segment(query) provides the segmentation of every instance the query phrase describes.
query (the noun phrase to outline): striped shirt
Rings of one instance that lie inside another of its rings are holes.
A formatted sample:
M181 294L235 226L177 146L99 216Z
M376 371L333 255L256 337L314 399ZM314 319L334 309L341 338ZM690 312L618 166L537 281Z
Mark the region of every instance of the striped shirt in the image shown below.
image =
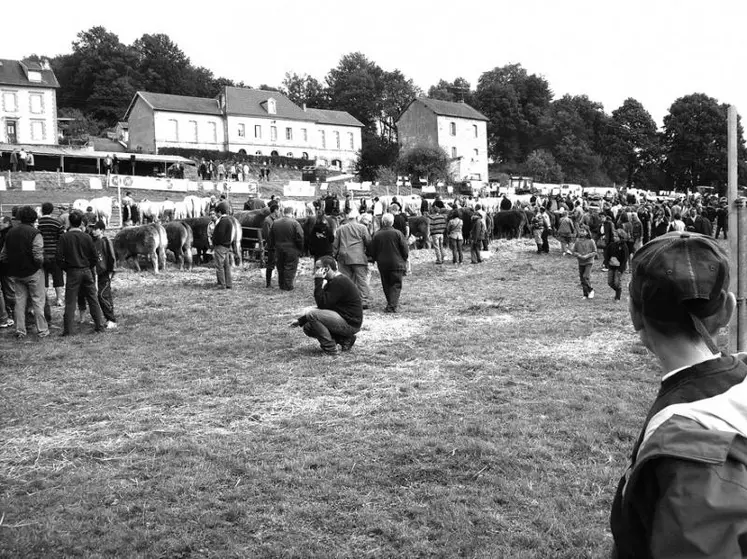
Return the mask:
M41 232L44 245L44 257L54 259L56 255L58 240L64 231L61 223L57 218L50 215L43 215L38 220L37 229Z
M429 214L430 226L430 235L436 235L443 234L446 228L446 217L442 212L435 213Z

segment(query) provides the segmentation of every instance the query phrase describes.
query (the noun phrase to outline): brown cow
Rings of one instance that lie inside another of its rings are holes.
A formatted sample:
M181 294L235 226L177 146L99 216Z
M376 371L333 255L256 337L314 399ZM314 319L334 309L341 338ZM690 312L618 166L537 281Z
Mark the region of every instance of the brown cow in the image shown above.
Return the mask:
M167 233L163 226L156 224L147 225L124 228L117 233L113 242L117 261L124 265L128 259L133 259L136 270L140 272L140 266L138 260L139 255L144 255L151 261L155 275L159 272L159 264L161 269L165 269L165 251L167 244Z
M181 221L172 221L165 225L168 241L168 249L172 251L175 258L175 262L179 264L180 271L184 268L186 262L187 269L191 271L193 262L192 247L194 241L192 229L189 225Z

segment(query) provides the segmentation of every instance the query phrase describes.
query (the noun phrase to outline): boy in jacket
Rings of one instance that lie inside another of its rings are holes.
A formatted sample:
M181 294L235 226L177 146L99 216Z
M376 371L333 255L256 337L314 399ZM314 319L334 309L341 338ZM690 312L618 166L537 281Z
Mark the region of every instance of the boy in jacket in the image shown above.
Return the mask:
M104 316L107 321L107 328L112 329L117 328L117 323L114 311L113 299L111 287L111 280L114 274L115 256L113 245L111 240L104 235L105 227L104 222L99 220L94 226L92 233L94 240L94 247L98 258L96 264L95 269L97 277L98 299L102 311Z
M718 330L728 324L736 304L735 295L729 292L729 258L711 237L689 232L672 232L650 241L637 252L633 260L630 287L630 313L633 325L643 343L658 359L663 376L659 393L648 414L633 450L630 466L620 481L611 512L611 528L614 540L613 557L631 559L661 558L742 557L747 553L747 367L744 355L722 355L713 340Z

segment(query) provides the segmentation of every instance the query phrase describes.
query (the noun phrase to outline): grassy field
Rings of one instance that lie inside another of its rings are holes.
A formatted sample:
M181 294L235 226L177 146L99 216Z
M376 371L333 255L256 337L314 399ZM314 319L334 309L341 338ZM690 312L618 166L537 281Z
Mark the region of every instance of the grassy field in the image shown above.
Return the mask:
M575 258L561 258L556 242L550 255L537 255L532 240L494 241L490 258L481 266L436 266L430 250L413 253L413 274L405 278L400 315L386 315L378 273L371 280L376 299L352 352L336 358L322 355L316 343L288 325L313 299L309 261L303 263L294 293L264 289L263 272L250 265L235 273L234 291L214 290L214 271L206 267L182 273L172 267L159 276L122 270L112 282L120 329L96 336L86 324L75 337L17 342L7 330L0 333L0 557L484 557L570 558L606 556L611 543L607 520L611 499L647 407L659 386L655 362L639 343L627 316L627 294L616 304L598 260L593 275L597 298L582 299ZM55 325L61 324L61 309L53 309Z

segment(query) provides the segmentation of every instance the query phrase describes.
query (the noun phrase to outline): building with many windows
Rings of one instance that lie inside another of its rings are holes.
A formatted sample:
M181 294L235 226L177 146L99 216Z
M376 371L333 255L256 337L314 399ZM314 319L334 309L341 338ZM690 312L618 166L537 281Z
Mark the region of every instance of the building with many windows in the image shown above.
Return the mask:
M440 146L451 159L451 169L454 180L488 182L487 123L487 118L474 108L462 102L453 102L424 98L416 98L409 104L399 117L396 124L399 142L403 151L421 145L432 147Z
M54 145L58 143L56 92L59 84L47 61L37 62L0 59L0 144Z
M307 159L348 170L354 167L361 144L362 124L346 112L306 108L298 106L282 93L226 86L220 94L214 99L141 92L136 94L125 115L128 126L128 145L130 151L156 153L162 148L171 147L226 151L249 155L280 156Z

